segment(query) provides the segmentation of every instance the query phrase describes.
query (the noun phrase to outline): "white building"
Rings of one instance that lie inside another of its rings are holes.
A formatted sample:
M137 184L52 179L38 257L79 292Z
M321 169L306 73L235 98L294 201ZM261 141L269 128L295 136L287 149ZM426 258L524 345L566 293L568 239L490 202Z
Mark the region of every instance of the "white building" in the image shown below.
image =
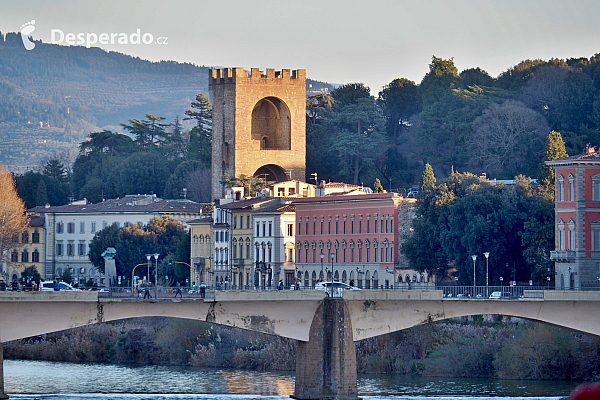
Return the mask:
M42 276L46 279L54 279L62 275L64 271L69 270L74 280L82 283L93 278L101 287L105 284L103 275L90 261L88 255L91 242L97 232L115 223L122 227L140 223L146 226L153 217L171 216L185 225L187 221L199 218L201 214L201 205L189 200L166 200L158 198L154 195L128 195L120 199L114 199L94 204L89 204L84 200L61 206L34 207L28 211L31 215L39 215L45 217L44 232L44 243L45 247Z

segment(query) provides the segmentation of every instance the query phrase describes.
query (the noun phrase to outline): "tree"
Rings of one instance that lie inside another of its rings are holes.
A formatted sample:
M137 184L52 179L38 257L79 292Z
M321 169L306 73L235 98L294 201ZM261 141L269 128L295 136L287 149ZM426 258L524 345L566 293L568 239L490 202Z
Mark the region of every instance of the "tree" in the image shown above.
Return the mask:
M341 86L332 91L331 95L336 103L341 103L346 105L351 104L356 104L362 99L367 99L371 98L370 92L370 88L366 86L362 83L349 83Z
M422 191L426 190L432 187L436 183L436 179L434 174L433 169L429 163L426 163L422 175L420 189Z
M191 110L186 111L186 120L196 120L196 125L191 129L187 153L187 158L191 160L198 160L205 166L210 167L212 160L212 107L208 98L202 92L196 96L196 100L190 104Z
M472 166L493 175L506 178L521 174L532 176L538 175L539 161L542 157L542 145L549 128L544 118L538 113L526 107L521 102L507 101L501 105L493 104L474 123L469 142L472 144L470 156Z
M439 101L450 92L450 89L454 88L459 78L458 75L458 70L454 64L453 58L446 60L432 55L432 61L429 65L429 72L426 74L421 82L420 88L422 93L423 102L423 106L426 107Z
M373 192L376 193L383 193L384 191L383 186L382 186L380 181L379 178L376 178L374 183Z
M412 267L421 271L445 270L452 262L457 271L459 281L469 285L473 285L473 265L470 255L490 252L489 267L489 282L498 282L501 276L523 281L534 278L540 280L542 271L546 273L549 252L553 245L553 211L552 202L531 185L529 178L517 176L517 185L510 187L500 184L492 184L484 179L468 173L462 174L454 173L441 183L433 185L430 190L424 192L417 204L416 217L413 223L413 233L401 247ZM477 266L477 282L482 282L486 274L482 263Z
M124 129L132 134L135 138L135 142L143 148L149 148L158 146L166 141L168 135L164 129L169 125L160 123L165 119L163 117L159 117L152 114L145 114L147 119L143 120L129 119L129 125L125 124L120 124Z
M550 161L562 158L568 157L565 147L565 144L560 133L552 130L548 135L545 146L544 155L542 162L540 165L540 171L539 180L540 184L548 188L548 192L554 193L555 175L553 168L545 164L545 161Z
M60 183L65 183L68 178L65 166L58 159L52 158L45 163L42 174L46 176L54 178Z
M397 144L398 140L398 135L400 131L408 121L409 118L419 110L419 105L418 88L414 82L405 78L395 79L383 88L379 95L379 102L382 107L383 114L386 120L386 130L388 135L394 138L394 143Z
M25 205L22 199L18 196L14 179L4 165L0 164L0 262L5 261L3 258L7 256L9 248L14 245L14 238L21 234L27 227L30 219L25 215Z
M39 272L35 266L30 266L23 269L25 270L21 272L21 277L24 280L28 278L31 278L36 281L39 282L43 279Z

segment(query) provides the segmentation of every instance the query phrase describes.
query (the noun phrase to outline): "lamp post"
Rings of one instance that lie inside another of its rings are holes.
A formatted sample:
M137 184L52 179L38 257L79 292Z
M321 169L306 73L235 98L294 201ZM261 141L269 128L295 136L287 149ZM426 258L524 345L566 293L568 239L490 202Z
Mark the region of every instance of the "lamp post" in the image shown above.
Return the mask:
M489 296L489 257L490 253L489 252L485 252L483 253L486 259L486 297Z
M152 257L152 254L146 254L147 262L147 267L146 284L147 284L150 278L148 277L150 277L149 273L150 269L150 261Z
M498 279L500 279L501 286L501 290L502 290L503 284L503 277L502 276Z
M321 276L324 277L323 263L324 257L324 253L322 252L320 253L321 267Z
M336 281L335 280L335 276L334 263L335 254L333 253L331 253L331 257L332 273L332 282Z
M471 257L473 261L473 296L475 296L476 278L476 263L477 255L472 255Z
M155 260L155 299L157 299L158 291L157 285L158 283L157 279L158 275L157 273L158 271L158 259L159 255L158 253L154 253L153 256Z

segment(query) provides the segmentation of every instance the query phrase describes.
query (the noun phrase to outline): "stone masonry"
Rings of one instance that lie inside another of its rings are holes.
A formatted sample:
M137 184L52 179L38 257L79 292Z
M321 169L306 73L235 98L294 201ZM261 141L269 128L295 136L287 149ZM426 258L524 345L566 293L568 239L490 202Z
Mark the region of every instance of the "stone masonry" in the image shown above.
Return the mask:
M265 177L269 182L292 179L305 180L306 151L306 75L305 70L295 70L285 69L278 71L267 69L265 74L257 68L253 68L249 71L239 68L211 69L209 79L209 88L213 109L212 178L212 191L213 199L223 198L224 188L221 181L225 174L235 177L256 175Z
M296 378L294 398L302 400L314 399L333 400L358 400L357 383L357 372L355 348L352 335L352 325L350 315L343 299L327 297L316 311L310 330L310 337L308 342L298 341L296 359Z

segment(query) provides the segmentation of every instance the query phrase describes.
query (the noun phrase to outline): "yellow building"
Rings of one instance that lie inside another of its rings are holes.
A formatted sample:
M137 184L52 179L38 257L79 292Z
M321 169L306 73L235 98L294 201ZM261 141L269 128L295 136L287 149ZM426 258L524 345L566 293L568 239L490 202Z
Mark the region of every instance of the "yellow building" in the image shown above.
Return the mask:
M211 274L210 268L211 252L212 224L213 220L212 217L203 217L203 218L192 220L187 222L191 229L191 252L190 257L193 267L190 272L190 282L194 285L198 285L203 282L207 285L211 287L211 282L210 278Z
M27 267L35 267L40 275L43 275L44 245L44 218L39 216L30 216L29 226L22 234L15 238L13 247L9 251L10 255L8 263L0 276L4 278L7 283L11 282L15 279L22 283L22 273Z

